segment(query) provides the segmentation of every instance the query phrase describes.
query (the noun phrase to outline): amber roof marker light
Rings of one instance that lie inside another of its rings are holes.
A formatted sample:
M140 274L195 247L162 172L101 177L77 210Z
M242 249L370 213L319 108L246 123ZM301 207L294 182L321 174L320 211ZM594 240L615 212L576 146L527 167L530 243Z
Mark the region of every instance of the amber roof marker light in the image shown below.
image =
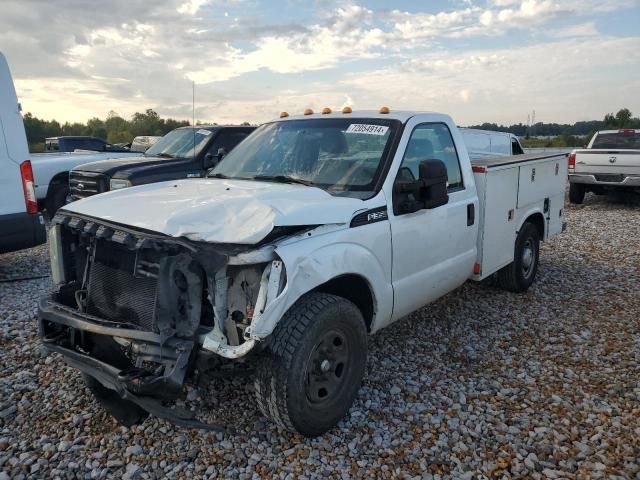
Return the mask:
M310 108L308 108L304 110L303 114L306 115L311 115L313 114L313 110Z
M349 106L345 106L344 108L343 106L342 112L343 114L347 114L352 113L352 108Z
M326 107L322 109L322 114L328 114L332 113L332 112L331 108L327 107Z
M390 112L390 111L389 107L385 106L382 106L379 111L380 114L389 114Z
M285 118L289 116L288 112L282 111L284 112L280 112L279 117L281 118Z

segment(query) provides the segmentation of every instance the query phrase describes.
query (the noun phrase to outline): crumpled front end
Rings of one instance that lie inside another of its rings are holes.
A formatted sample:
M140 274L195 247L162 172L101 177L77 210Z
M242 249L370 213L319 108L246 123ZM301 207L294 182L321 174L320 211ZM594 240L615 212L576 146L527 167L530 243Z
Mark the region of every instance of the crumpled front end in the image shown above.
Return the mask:
M182 424L189 424L190 420L178 417L163 408L161 401L179 398L186 378L196 369L211 364L206 357L224 357L235 360L244 357L256 346L258 338L251 335L252 328L259 320L265 309L282 291L286 282L283 264L277 257L272 246L234 246L199 243L148 232L134 231L122 226L75 215L60 213L53 220L49 235L53 279L56 286L54 293L40 302L39 317L42 340L49 349L62 354L70 364L96 379L102 384L154 414Z

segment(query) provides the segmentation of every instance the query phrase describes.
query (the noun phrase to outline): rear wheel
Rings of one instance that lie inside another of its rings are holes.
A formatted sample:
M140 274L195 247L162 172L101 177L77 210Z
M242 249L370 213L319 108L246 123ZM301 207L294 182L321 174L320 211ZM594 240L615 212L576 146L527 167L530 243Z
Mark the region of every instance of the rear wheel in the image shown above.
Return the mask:
M540 237L537 227L530 222L526 222L520 230L516 239L514 251L514 261L510 264L498 271L498 283L500 287L506 290L519 293L526 291L533 282L537 272L539 261L539 247Z
M365 324L360 310L351 302L341 297L322 293L310 293L301 298L284 316L274 331L267 358L259 364L255 382L258 405L263 414L280 426L309 437L321 435L336 425L351 407L362 381L366 365L367 343Z
M576 204L581 204L583 203L586 191L585 187L581 184L571 183L569 193L569 199L571 203Z

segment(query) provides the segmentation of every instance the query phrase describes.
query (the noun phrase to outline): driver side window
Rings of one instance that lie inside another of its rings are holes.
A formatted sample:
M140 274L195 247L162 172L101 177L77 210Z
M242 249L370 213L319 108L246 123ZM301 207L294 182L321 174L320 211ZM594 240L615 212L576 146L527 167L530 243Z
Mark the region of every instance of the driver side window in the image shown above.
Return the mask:
M459 190L464 188L458 156L451 134L447 126L441 123L424 123L415 127L409 140L398 174L398 180L413 180L418 179L419 164L426 160L441 160L447 168L448 192Z

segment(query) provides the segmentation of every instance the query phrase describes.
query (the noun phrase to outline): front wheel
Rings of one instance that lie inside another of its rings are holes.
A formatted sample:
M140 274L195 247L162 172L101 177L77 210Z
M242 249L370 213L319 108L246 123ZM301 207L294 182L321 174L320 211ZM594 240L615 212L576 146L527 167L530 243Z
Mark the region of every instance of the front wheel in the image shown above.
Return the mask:
M530 222L526 222L522 227L517 236L514 249L514 261L510 264L498 271L498 283L500 287L506 290L518 293L526 291L534 281L537 272L539 261L539 250L540 236L536 226Z
M308 437L321 435L336 425L351 407L362 381L366 365L367 345L367 332L361 312L352 302L334 295L312 292L302 297L283 317L273 333L267 357L258 366L255 383L258 404L262 413L280 426Z
M45 202L45 208L49 217L49 218L53 218L58 209L64 206L67 202L69 194L69 189L67 185L63 184L55 184L50 186L50 190L47 195Z
M146 419L150 414L136 404L128 400L122 399L116 391L109 389L102 385L99 381L87 374L82 374L86 385L104 410L112 416L121 424L128 427L140 423ZM98 335L87 334L87 346L90 351L91 356L97 359L108 363L122 370L131 368L132 364L122 351L119 345L111 338Z

